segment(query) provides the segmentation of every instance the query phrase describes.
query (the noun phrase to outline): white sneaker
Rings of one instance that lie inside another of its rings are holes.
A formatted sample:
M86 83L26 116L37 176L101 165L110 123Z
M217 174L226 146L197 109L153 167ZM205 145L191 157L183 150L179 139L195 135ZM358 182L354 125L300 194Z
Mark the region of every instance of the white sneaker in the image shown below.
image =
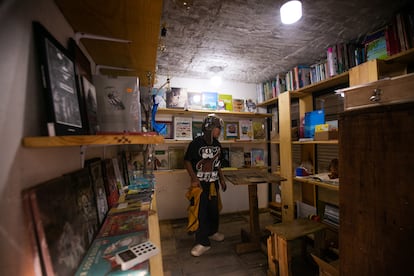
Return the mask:
M200 256L210 249L212 247L208 246L204 246L200 244L198 244L194 246L191 251L191 254L196 257Z
M215 241L220 242L224 240L224 234L217 232L211 236L209 236L210 239Z

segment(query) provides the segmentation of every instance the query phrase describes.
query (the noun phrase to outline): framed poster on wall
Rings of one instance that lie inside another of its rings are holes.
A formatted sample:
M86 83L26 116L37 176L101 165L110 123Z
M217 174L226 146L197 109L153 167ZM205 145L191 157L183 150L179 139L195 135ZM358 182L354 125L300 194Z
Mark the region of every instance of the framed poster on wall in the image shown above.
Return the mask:
M82 123L81 109L79 100L80 96L76 84L75 69L73 59L65 48L38 22L33 22L33 26L38 52L43 86L45 94L47 113L47 127L49 136L62 135L75 135L84 134L84 127Z

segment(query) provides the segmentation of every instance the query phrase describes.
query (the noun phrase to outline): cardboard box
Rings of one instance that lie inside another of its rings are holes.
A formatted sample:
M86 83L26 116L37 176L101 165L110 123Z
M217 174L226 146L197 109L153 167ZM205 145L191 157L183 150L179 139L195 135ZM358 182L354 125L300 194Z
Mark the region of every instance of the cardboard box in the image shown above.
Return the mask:
M336 130L331 130L327 131L323 131L315 132L314 136L314 140L317 141L334 140L338 139L338 131Z

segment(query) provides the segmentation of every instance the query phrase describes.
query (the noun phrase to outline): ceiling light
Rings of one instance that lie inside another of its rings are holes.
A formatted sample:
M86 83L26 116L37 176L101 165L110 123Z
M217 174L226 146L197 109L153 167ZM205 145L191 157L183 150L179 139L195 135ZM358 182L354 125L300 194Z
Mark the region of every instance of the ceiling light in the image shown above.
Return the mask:
M222 80L221 76L217 75L214 75L210 80L211 82L214 87L219 87L221 85L222 81Z
M302 16L302 5L301 1L295 0L290 0L286 2L281 6L280 11L281 20L283 24L292 24L298 21Z

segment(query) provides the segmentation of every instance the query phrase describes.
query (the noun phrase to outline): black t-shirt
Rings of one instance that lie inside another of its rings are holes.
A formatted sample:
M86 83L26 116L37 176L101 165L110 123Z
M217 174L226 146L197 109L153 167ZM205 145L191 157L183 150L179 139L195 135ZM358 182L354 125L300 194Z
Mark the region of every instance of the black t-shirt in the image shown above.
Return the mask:
M186 152L184 159L191 162L194 171L200 181L207 182L213 182L219 180L219 176L218 171L221 165L221 145L217 139L213 139L212 145L208 145L202 136L199 136L192 141L189 145Z

